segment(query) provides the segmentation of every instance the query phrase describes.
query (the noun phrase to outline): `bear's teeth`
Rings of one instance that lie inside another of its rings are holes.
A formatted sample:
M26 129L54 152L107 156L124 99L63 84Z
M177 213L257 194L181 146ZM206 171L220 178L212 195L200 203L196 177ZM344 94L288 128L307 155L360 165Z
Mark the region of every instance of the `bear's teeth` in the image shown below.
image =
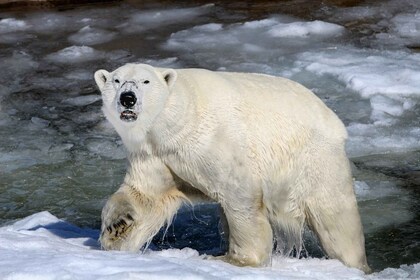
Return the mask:
M137 118L137 114L132 111L128 110L123 110L125 111L121 112L120 117L121 120L129 122L135 121Z

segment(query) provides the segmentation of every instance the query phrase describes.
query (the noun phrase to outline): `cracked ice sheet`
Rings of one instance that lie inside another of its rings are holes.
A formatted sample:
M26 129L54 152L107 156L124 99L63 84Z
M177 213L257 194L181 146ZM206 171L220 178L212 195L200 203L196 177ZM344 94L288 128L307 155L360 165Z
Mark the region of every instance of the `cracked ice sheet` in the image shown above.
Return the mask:
M420 99L420 55L404 52L393 51L359 50L347 47L334 49L326 51L306 52L298 55L294 71L306 70L320 76L332 76L339 80L349 89L360 95L362 99L369 100L371 108L370 119L369 123L357 122L350 123L347 127L350 136L347 147L350 156L359 156L368 154L415 150L420 148L420 131L418 127Z

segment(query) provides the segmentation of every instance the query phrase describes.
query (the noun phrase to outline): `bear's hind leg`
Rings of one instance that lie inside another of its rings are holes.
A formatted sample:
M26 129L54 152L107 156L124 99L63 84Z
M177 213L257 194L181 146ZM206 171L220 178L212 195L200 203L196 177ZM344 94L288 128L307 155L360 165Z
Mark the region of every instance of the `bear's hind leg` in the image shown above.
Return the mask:
M360 216L358 211L356 198L353 190L353 186L351 174L347 158L336 155L329 159L333 162L315 171L313 166L310 174L312 175L311 186L312 190L306 200L306 218L309 225L316 233L320 241L323 248L329 257L338 259L348 266L357 268L367 273L371 271L367 263L365 251L364 236ZM328 162L324 160L324 165Z
M348 205L350 203L343 203L344 205L337 205L338 209L334 209L318 205L314 207L308 206L312 210L309 210L308 217L310 226L316 233L321 243L322 247L329 257L338 259L348 266L357 268L367 273L370 272L365 253L364 238L357 210L355 207Z

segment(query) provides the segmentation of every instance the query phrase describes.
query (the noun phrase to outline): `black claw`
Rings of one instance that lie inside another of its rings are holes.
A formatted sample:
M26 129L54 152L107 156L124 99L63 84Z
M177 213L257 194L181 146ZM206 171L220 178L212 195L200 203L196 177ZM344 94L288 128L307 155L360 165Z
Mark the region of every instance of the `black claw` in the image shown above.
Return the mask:
M107 229L110 234L112 231L112 227L110 226L108 226Z
M126 215L129 220L134 221L133 217L129 214Z

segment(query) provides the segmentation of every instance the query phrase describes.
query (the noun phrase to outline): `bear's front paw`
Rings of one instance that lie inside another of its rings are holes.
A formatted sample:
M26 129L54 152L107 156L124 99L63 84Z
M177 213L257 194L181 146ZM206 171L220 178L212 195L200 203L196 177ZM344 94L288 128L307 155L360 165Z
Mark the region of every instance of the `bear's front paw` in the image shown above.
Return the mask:
M123 199L118 196L111 198L107 203L103 210L102 217L102 222L100 239L101 247L107 250L129 250L129 248L125 248L128 241L129 237L132 232L135 225L136 216L134 210L127 200Z
M113 224L106 227L107 233L109 236L109 238L115 241L116 240L124 238L130 231L133 225L134 220L130 213L125 215L127 216L121 218Z

